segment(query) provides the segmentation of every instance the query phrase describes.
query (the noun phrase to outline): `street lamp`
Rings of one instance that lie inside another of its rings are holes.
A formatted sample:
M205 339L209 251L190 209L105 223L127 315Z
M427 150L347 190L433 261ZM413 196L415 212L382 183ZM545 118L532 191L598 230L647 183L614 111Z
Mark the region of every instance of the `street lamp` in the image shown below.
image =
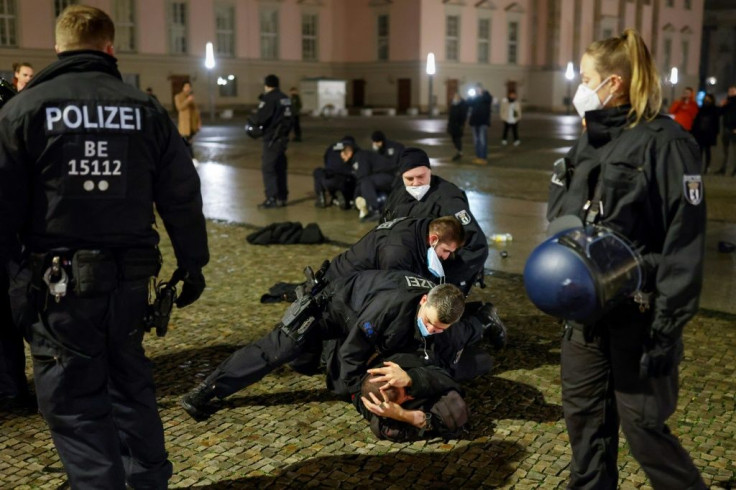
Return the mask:
M706 79L706 83L708 87L709 92L713 91L714 88L717 83L717 81L716 77L712 76L711 76Z
M678 71L677 67L672 67L670 71L669 80L669 81L671 85L671 98L670 105L675 99L675 86L677 85L678 81Z
M428 111L431 118L433 111L433 79L436 72L435 62L435 58L434 53L430 52L427 57L426 70L429 80L429 98Z
M565 103L567 107L567 114L570 114L571 110L572 97L571 93L572 81L575 75L574 70L573 62L571 60L567 65L565 73L565 77L567 80L567 96L565 100Z
M214 90L212 84L212 71L215 66L215 60L213 46L212 42L206 42L205 62L205 66L208 71L208 81L209 103L209 117L212 122L214 119Z

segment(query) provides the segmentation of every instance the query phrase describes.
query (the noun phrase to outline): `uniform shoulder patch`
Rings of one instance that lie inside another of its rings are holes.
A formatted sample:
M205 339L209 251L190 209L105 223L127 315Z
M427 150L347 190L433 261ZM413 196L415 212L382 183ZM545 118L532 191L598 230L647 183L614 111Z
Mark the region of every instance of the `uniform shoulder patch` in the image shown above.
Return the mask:
M470 214L467 210L461 210L454 215L461 223L463 226L470 224L472 220Z
M387 150L387 154L391 156L393 156L395 152L394 148L390 148Z
M685 174L683 178L684 197L687 202L692 205L698 205L702 202L704 190L702 175L689 175Z
M371 323L369 322L364 322L361 326L361 328L365 334L369 338L373 336L375 332Z

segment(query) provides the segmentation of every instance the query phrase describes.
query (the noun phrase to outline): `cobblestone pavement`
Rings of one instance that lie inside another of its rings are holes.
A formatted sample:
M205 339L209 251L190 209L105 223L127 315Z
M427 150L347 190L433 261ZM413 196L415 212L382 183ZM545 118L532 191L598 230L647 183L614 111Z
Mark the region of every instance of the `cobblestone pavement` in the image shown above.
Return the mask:
M285 304L259 304L259 297L277 280L298 281L302 265L316 265L342 250L335 245L258 247L246 244L247 227L210 222L209 235L213 260L206 270L209 287L200 301L174 314L167 338L147 337L146 349L154 364L162 419L165 426L169 453L175 469L170 487L207 489L234 488L449 488L554 488L563 486L568 476L569 448L560 405L559 356L559 322L538 312L526 299L519 275L490 274L487 289L473 292L473 299L490 300L497 304L510 329L510 347L496 355L494 371L466 385L473 425L461 440L420 442L404 444L377 441L352 406L326 392L322 376L305 377L283 368L226 400L221 410L205 423L195 423L178 407L178 399L239 345L261 336L279 319ZM733 316L711 312L697 316L687 327L685 359L681 366L680 406L670 422L711 488L732 488L736 483L736 419L734 415L736 327ZM0 409L0 488L61 488L66 479L46 428L39 414ZM647 479L621 439L619 464L622 488L648 488ZM168 243L165 248L169 275L173 261Z

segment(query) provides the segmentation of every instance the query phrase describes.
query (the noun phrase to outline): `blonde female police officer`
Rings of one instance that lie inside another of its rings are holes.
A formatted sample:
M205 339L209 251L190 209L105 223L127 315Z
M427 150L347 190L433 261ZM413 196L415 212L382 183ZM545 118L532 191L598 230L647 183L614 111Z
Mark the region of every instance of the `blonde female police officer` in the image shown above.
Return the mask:
M650 53L638 33L628 29L620 36L590 44L581 61L581 84L572 102L584 120L586 130L564 159L566 165L556 165L550 188L548 215L550 221L564 215L575 215L587 223L598 223L628 237L649 267L644 291L652 292L650 302L627 300L592 324L582 325L568 322L562 344L562 387L563 409L573 453L569 488L616 489L619 423L634 455L656 489L706 488L692 460L665 423L677 406L678 366L683 354L682 329L697 311L701 282L706 217L698 148L692 137L670 118L660 115L661 98L659 77Z

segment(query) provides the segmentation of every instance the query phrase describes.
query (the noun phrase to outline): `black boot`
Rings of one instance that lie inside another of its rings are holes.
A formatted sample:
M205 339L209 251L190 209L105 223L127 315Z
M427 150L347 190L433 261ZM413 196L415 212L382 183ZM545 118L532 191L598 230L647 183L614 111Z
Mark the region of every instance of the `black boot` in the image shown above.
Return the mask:
M315 202L315 207L322 208L326 208L328 205L328 201L326 195L324 191L317 194L317 198Z
M191 417L198 421L207 420L214 411L208 406L208 402L215 397L215 388L214 383L205 380L198 385L181 399L180 404Z
M502 349L507 343L507 331L505 326L492 303L485 303L476 314L478 319L482 322L483 328L483 337L489 341L496 349Z

